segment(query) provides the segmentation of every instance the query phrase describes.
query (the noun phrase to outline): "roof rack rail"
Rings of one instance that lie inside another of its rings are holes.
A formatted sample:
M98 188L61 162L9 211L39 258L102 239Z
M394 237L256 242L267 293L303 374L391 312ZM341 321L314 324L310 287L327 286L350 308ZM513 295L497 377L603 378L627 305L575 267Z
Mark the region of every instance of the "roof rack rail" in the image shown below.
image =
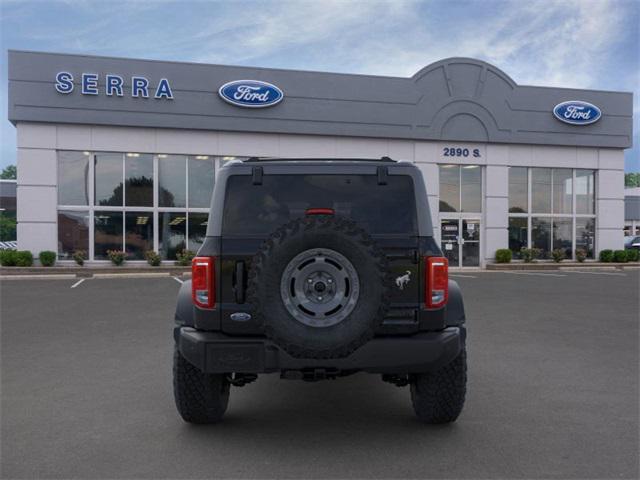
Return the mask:
M290 158L268 157L249 157L242 162L250 162L293 161L333 161L356 162L383 162L398 163L386 155L377 159L375 158Z

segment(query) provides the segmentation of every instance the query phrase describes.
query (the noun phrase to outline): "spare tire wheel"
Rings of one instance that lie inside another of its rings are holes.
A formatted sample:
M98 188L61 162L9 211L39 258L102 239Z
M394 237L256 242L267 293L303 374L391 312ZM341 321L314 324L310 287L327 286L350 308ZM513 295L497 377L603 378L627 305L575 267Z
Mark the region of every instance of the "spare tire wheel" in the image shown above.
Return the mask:
M373 337L376 328L382 322L388 306L387 275L386 259L371 237L351 219L321 215L301 218L290 222L277 229L263 245L253 260L249 276L248 299L253 306L254 314L262 326L266 335L293 356L308 358L334 358L346 356Z

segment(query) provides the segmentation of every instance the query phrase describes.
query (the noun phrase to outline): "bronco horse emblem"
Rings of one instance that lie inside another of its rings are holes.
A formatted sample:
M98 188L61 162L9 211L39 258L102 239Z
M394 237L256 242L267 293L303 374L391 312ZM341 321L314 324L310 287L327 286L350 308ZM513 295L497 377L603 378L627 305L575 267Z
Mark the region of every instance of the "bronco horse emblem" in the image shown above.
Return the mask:
M411 271L406 271L406 274L401 276L397 277L395 281L396 284L400 290L403 290L405 286L409 283L410 279Z

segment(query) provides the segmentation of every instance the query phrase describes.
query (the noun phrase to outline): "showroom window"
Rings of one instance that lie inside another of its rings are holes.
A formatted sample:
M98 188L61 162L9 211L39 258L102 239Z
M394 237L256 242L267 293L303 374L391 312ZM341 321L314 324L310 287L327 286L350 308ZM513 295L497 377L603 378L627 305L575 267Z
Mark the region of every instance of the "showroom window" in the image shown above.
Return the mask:
M445 212L481 213L482 209L482 168L478 165L439 165L439 177L440 193L439 212Z
M555 249L563 250L567 259L575 258L575 249L585 249L588 258L594 258L595 244L595 171L579 169L509 167L509 220L508 224L509 246L515 258L520 258L520 252L523 247L540 249L541 258L551 258L551 252Z
M241 157L217 157L205 155L185 155L151 154L132 152L96 152L58 151L58 253L60 259L71 259L74 251L84 250L90 260L108 260L107 250L125 250L128 260L144 260L144 253L149 250L158 251L164 260L173 260L182 249L198 250L204 240L216 169L223 163Z

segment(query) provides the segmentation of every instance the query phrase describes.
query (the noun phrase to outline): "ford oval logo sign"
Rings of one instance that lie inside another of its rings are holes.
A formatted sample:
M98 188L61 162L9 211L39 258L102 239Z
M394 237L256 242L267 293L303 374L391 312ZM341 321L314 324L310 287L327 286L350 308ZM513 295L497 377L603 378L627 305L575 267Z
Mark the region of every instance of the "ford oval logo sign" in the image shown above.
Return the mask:
M567 101L559 104L554 107L553 112L556 118L563 122L574 125L584 125L591 124L599 120L601 116L601 110L596 106L590 103L582 101Z
M240 107L257 108L261 108L273 106L282 101L284 94L279 88L272 84L265 82L254 80L237 80L225 84L220 87L219 92L220 97L227 102Z

